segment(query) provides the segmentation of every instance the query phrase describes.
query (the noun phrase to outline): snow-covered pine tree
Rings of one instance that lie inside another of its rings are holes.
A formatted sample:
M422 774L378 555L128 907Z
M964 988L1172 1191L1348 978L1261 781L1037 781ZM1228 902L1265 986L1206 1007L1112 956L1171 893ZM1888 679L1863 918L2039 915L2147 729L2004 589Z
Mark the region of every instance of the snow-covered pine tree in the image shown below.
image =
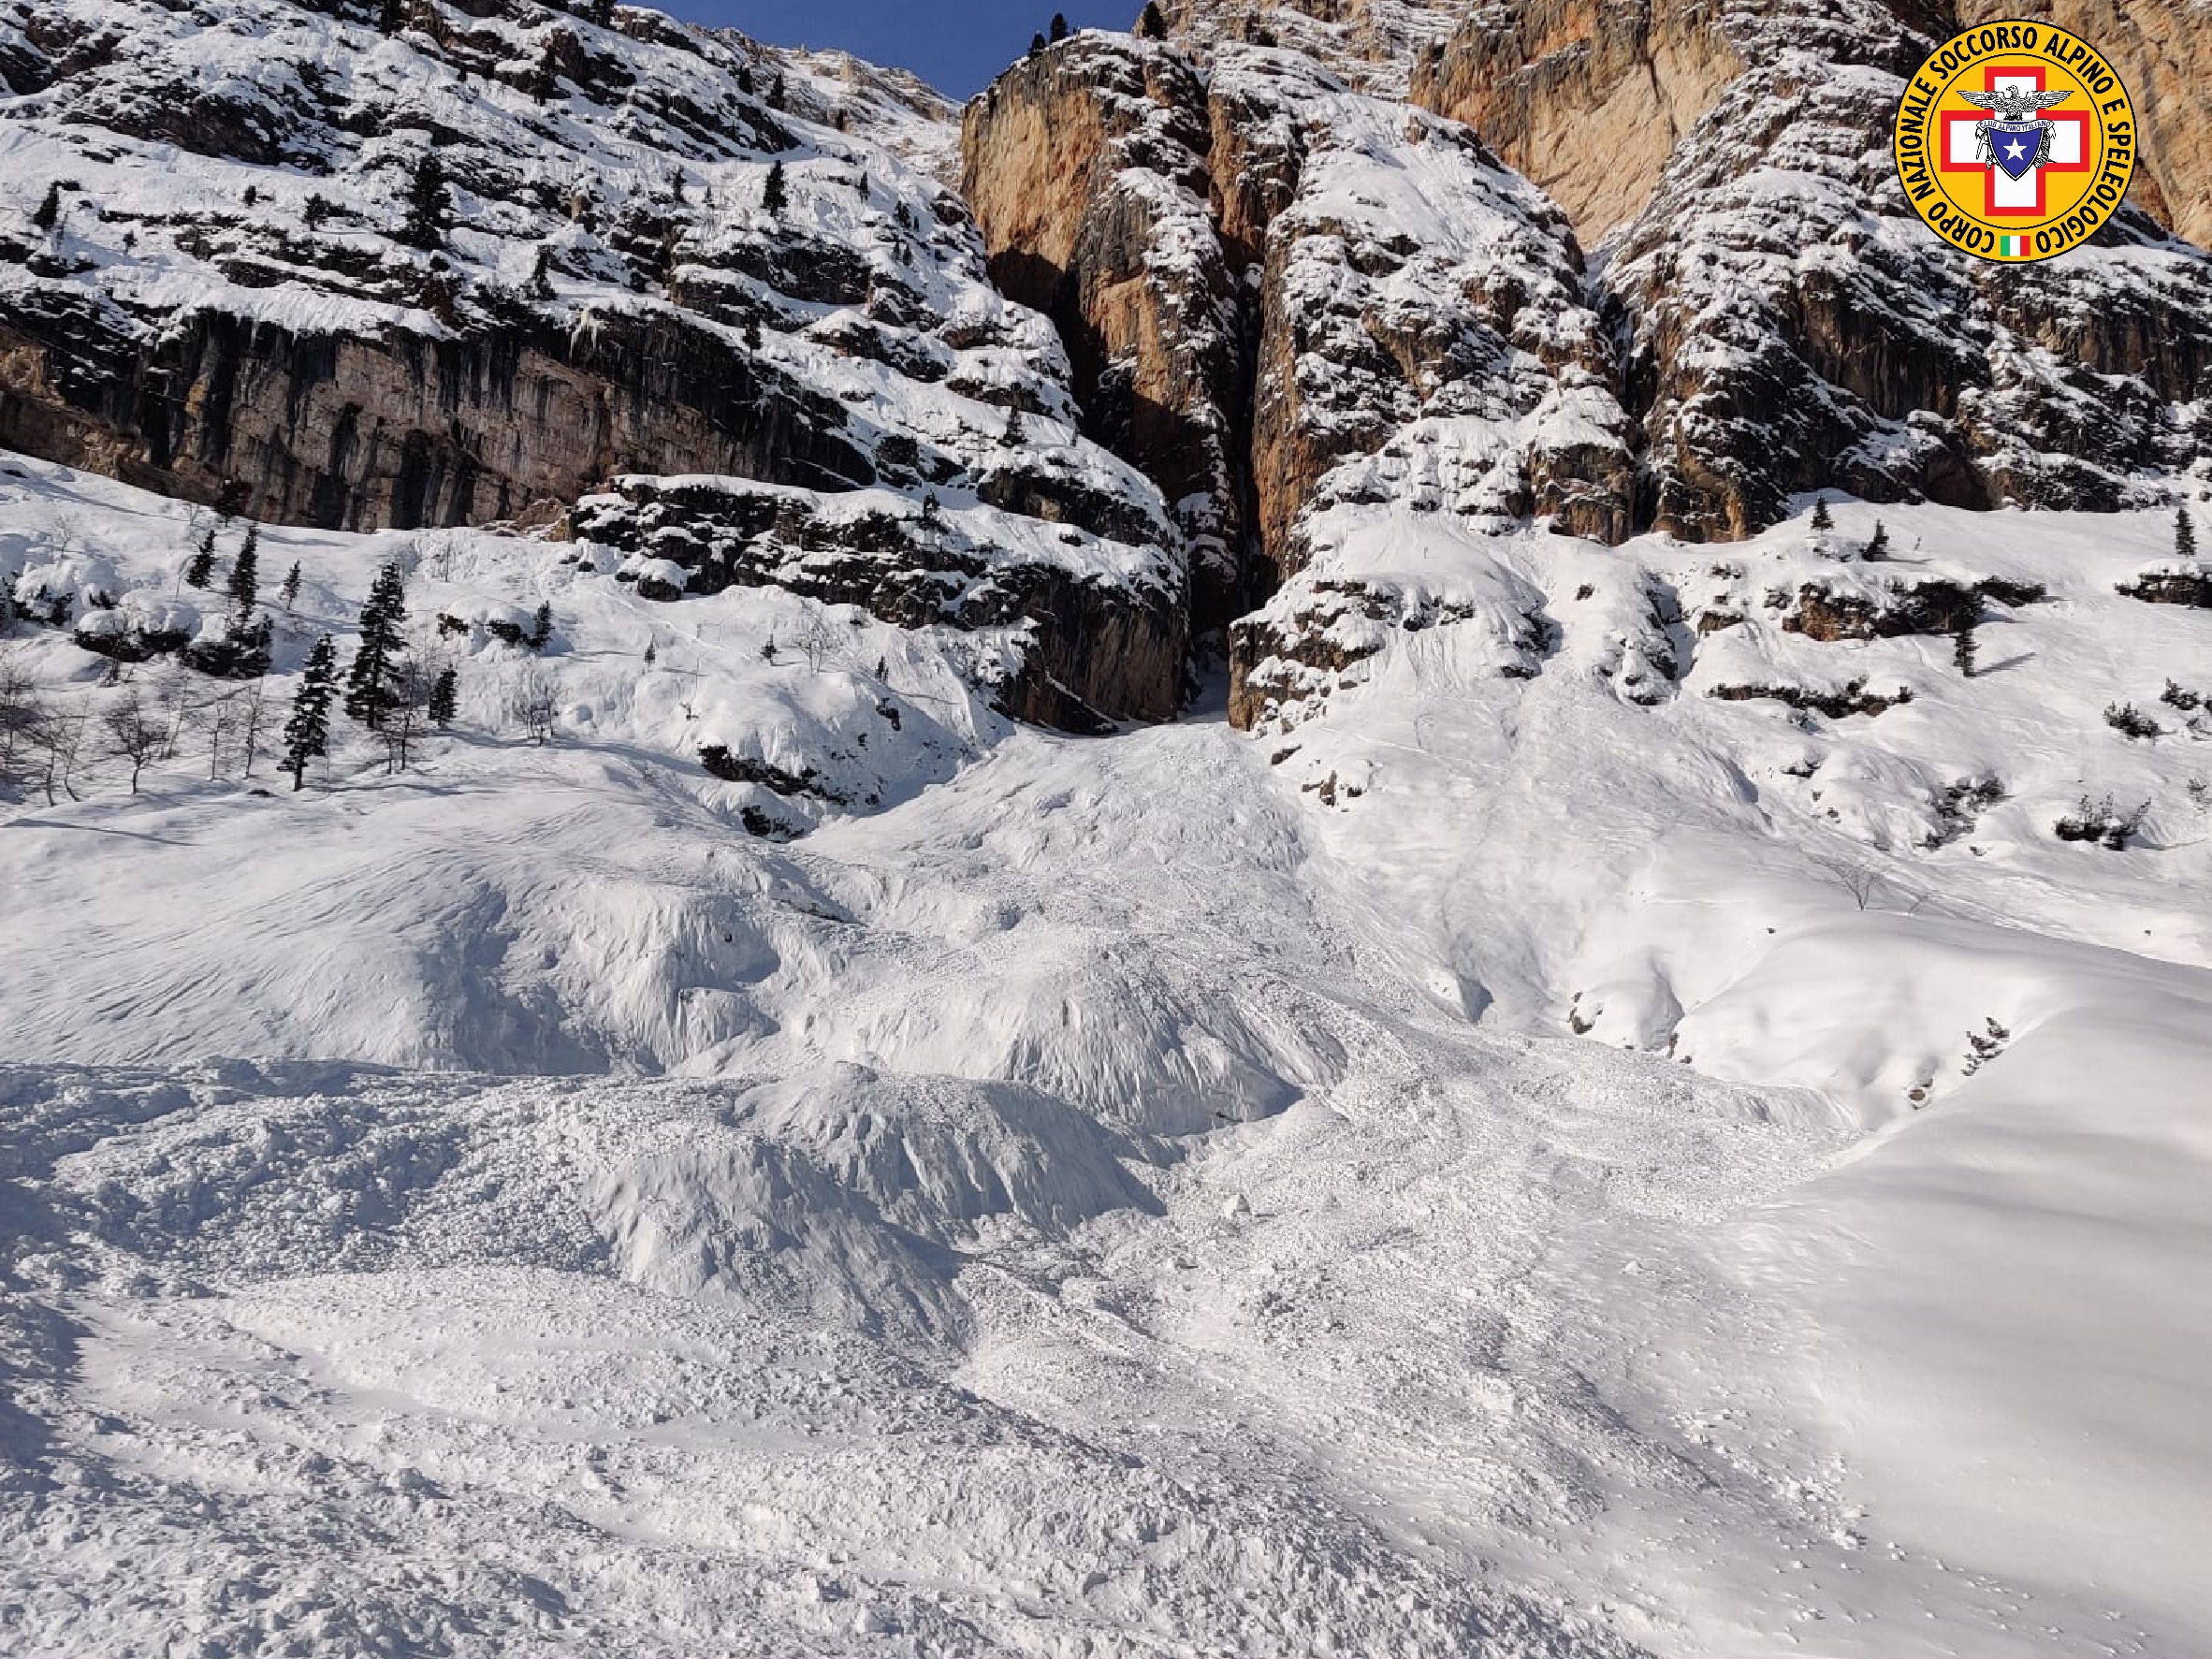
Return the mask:
M300 686L284 733L284 769L293 776L295 793L303 787L304 774L309 759L327 754L329 731L329 707L336 687L335 643L327 633L320 637L309 654Z
M2186 565L2194 565L2198 557L2198 544L2194 528L2188 507L2184 505L2177 508L2175 524L2175 550L2176 558Z
M541 603L534 615L532 628L527 638L531 649L542 652L551 641L554 625L554 612L549 601Z
M1044 36L1041 31L1034 34L1027 51L1027 57L1034 58L1041 55L1046 49L1047 43Z
M1890 544L1885 526L1877 519L1872 537L1865 547L1863 557L1869 561L1883 561L1887 559Z
M762 205L764 211L773 215L780 215L787 206L788 198L784 167L780 160L771 163L764 189Z
M288 613L295 607L301 586L301 566L296 560L290 567L279 590L282 600Z
M387 563L380 569L359 618L360 642L350 667L344 707L349 717L373 729L380 728L386 710L392 705L400 659L405 648L400 626L405 617L403 581L397 563Z
M1055 12L1051 21L1049 34L1051 42L1057 43L1067 39L1070 33L1070 26L1064 14Z
M234 559L226 590L234 604L236 616L242 623L258 602L258 525L250 525L244 541Z
M211 527L204 535L200 545L186 568L183 578L186 585L198 589L211 588L215 556L215 531Z
M444 166L435 151L426 150L415 163L407 193L408 212L400 237L410 245L425 251L441 247L450 204Z
M1010 405L1004 434L1004 443L1010 447L1021 446L1026 441L1026 427L1020 408L1016 405Z
M61 194L59 183L50 183L48 190L39 206L34 212L31 223L41 232L51 232L58 223L61 208Z
M1954 629L1954 661L1965 678L1974 678L1978 655L1978 642L1976 634L1976 618L1963 616Z
M1825 497L1817 501L1812 516L1811 528L1816 531L1826 531L1833 529L1834 521Z

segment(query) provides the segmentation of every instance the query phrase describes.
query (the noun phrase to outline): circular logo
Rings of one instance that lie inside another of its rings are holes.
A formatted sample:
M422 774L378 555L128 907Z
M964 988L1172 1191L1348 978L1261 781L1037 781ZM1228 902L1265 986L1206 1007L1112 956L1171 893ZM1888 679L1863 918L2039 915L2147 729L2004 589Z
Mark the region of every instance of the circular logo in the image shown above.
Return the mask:
M1893 142L1899 176L1914 211L1938 235L1967 254L2013 264L2054 257L2083 242L2117 211L2127 191L2136 155L2136 125L2128 92L2104 57L2082 38L2047 23L2004 21L1965 30L1933 51L1908 84L1898 108Z

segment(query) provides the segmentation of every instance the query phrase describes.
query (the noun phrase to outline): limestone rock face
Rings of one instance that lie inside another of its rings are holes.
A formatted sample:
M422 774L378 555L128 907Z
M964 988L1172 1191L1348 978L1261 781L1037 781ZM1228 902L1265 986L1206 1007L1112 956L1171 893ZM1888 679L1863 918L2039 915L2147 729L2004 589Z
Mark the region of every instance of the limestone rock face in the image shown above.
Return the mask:
M2200 5L2117 0L1958 0L1958 27L2002 19L2049 20L2098 47L2130 90L2141 132L2138 166L2130 198L2167 226L2199 246L2212 245L2212 8Z
M893 491L852 492L837 497L729 479L677 480L628 477L579 502L567 527L572 534L648 560L664 588L645 594L668 600L740 586L775 586L831 604L856 605L903 629L948 628L998 638L996 704L1011 717L1081 733L1103 732L1118 721L1171 719L1181 700L1188 626L1182 567L1155 546L1113 542L1043 526L988 507L918 511ZM669 567L685 572L681 588L667 583Z
M1642 521L1693 539L1737 539L1784 517L1792 493L1835 486L1873 500L1927 499L1979 509L2005 502L2102 510L2157 502L2205 450L2202 373L2212 356L2212 260L2132 211L2069 259L2005 269L1953 254L1909 214L1884 138L1902 84L1922 43L1897 30L1881 64L1823 56L1815 46L1781 49L1739 79L1676 151L1652 201L1619 237L1605 279L1631 324L1626 394L1644 429ZM1882 37L1869 28L1851 35L1860 46Z
M1603 282L1628 330L1623 397L1641 425L1637 523L1699 538L1737 538L1774 522L1794 492L1832 485L1874 498L2108 507L2152 499L2202 451L2201 374L2207 296L2204 257L2134 216L2059 265L2001 270L1950 253L1910 218L1888 160L1887 130L1905 78L1937 41L2002 7L1953 6L1934 0L1775 0L1723 6L1690 0L1594 7L1583 0L1521 0L1474 11L1416 67L1415 97L1472 122L1561 200L1582 233L1608 240ZM2088 31L2155 82L2160 54L2203 31L2202 8L2167 4L2115 8L2059 1L2060 22ZM2137 196L2178 224L2174 190L2153 176ZM2165 174L2189 166L2186 142Z
M714 475L808 493L825 536L846 498L881 493L990 526L995 546L1040 549L1022 568L1084 574L1077 583L999 575L948 613L901 624L996 629L1009 708L1079 727L1171 713L1186 686L1186 544L1152 483L1081 434L1069 357L1052 323L995 287L968 210L938 177L955 141L950 107L910 79L691 28L648 11L474 0L460 12L414 0L211 0L182 9L148 0L59 0L0 24L7 167L0 194L0 444L263 519L362 531L509 521L545 525L616 474ZM921 544L900 550L924 583L947 575ZM1064 606L1030 626L1005 605ZM1192 359L1180 350L1153 357L1180 376ZM1088 565L1075 548L1122 549Z
M1628 425L1613 395L1611 340L1585 298L1579 253L1564 217L1459 124L1356 89L1302 51L1210 38L1204 78L1176 47L1085 34L1018 65L969 109L963 175L1001 282L1062 320L1083 395L1086 356L1127 363L1129 380L1204 400L1190 428L1218 439L1227 502L1249 502L1235 591L1258 599L1303 562L1300 517L1329 494L1339 468L1375 455L1407 423L1425 418L1484 421L1496 437L1454 508L1498 518L1548 513L1564 528L1611 539L1628 532L1632 491ZM1116 445L1175 499L1199 451ZM1150 353L1192 355L1200 371L1178 378ZM1374 475L1353 470L1346 486L1373 488Z
M613 315L588 335L566 334L533 319L457 335L309 333L218 312L197 312L149 338L96 308L42 295L0 321L0 444L90 466L137 485L269 520L354 530L454 525L546 516L617 469L730 473L812 486L874 473L843 408L676 313Z
M1745 65L1719 20L1716 0L1523 0L1518 4L1476 7L1448 36L1424 51L1411 75L1411 96L1419 103L1472 125L1514 167L1558 201L1583 237L1595 240L1634 215L1650 196L1674 148Z
M1055 318L1066 342L1086 432L1150 475L1174 509L1193 559L1201 617L1215 627L1240 607L1238 556L1244 535L1244 500L1235 458L1248 370L1239 317L1237 277L1208 212L1210 137L1204 86L1186 58L1166 46L1089 32L1014 66L968 108L961 146L963 188L991 253L991 272L1009 296Z

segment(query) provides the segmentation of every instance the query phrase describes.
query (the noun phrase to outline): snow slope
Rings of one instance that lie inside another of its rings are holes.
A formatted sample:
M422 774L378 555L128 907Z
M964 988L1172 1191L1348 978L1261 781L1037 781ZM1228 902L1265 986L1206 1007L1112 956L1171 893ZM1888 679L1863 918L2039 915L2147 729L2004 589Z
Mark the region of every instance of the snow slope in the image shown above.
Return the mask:
M1720 552L1647 537L1620 551L1393 506L1334 506L1312 520L1317 560L1268 613L1291 644L1322 627L1339 665L1285 662L1277 706L1250 737L1211 713L1100 741L1016 728L988 711L991 635L898 628L767 588L653 604L592 546L461 531L372 536L265 529L263 578L301 562L299 617L280 626L278 701L312 632L345 625L379 560L410 552L412 624L460 669L464 719L400 777L351 731L305 792L211 764L202 735L130 794L117 762L89 764L76 803L18 787L0 812L4 1277L0 1630L10 1652L850 1654L2172 1655L2212 1644L2197 1592L2212 1449L2197 1390L2209 1361L2212 952L2201 735L2159 691L2208 681L2205 615L2115 593L2167 548L2170 519L1884 509L1897 561L1857 562L1874 511L1842 502L1825 539L1797 522ZM0 473L0 573L171 600L196 534L183 507L48 464ZM1890 581L2045 584L2043 602L1990 603L1973 680L1940 634L1826 641L1784 629L1808 585L1888 603ZM118 687L64 632L18 624L5 644L60 707L157 694L158 666ZM2058 842L2050 826L2084 792L2152 806L2126 850ZM702 741L826 780L849 806L707 776ZM1826 696L1858 682L1912 702L1843 717L1708 693L1754 683ZM534 748L502 711L512 681L558 676L557 739ZM558 624L542 660L490 632L546 598ZM1937 799L1989 776L2003 794L1953 837ZM2154 713L2164 735L2130 740L2101 718L2118 700ZM744 809L788 814L792 840L746 834ZM1969 1076L1969 1033L2008 1034Z

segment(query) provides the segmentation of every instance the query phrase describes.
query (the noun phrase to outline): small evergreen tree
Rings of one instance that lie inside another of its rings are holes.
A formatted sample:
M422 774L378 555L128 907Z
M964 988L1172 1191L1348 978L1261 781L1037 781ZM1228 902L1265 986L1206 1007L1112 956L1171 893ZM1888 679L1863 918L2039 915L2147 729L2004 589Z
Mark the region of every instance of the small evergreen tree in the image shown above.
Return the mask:
M1021 411L1018 406L1010 406L1004 435L1004 442L1010 447L1018 446L1026 443L1026 428Z
M441 730L447 729L458 716L458 670L449 664L442 670L434 680L429 692L428 710L429 720Z
M329 708L336 686L335 644L330 634L324 634L310 651L300 687L283 735L284 760L282 769L292 774L295 793L303 787L304 773L310 758L327 755L329 732Z
M250 615L258 600L258 526L249 526L245 540L234 560L228 580L226 591L234 605L236 614L241 620Z
M385 713L392 705L404 642L399 627L405 618L403 582L398 564L388 563L381 568L359 618L360 642L350 668L344 708L349 717L373 729L380 727Z
M1833 529L1834 521L1825 497L1817 501L1812 516L1811 528L1815 531L1826 531Z
M748 349L756 352L760 351L762 344L762 333L758 316L748 315L743 327L743 341Z
M2177 507L2175 524L2175 552L2177 559L2186 564L2193 564L2198 558L2198 545L2192 521L2188 507Z
M319 194L311 194L305 205L303 214L305 226L312 231L319 229L333 211L330 203Z
M1865 547L1864 558L1869 561L1885 561L1888 556L1890 544L1885 525L1877 520L1872 537Z
M789 202L783 164L779 160L771 164L764 189L762 205L764 211L773 215L781 215Z
M283 603L288 613L295 607L301 586L301 566L296 560L290 567L281 586L280 592Z
M543 602L535 612L532 628L528 637L528 642L533 650L542 652L551 641L554 624L554 611L549 602Z
M1049 31L1050 42L1057 43L1067 39L1070 32L1069 23L1064 14L1055 12L1051 21Z
M774 77L770 84L766 101L771 109L780 111L785 110L787 95L786 79L779 71Z
M1978 653L1978 643L1976 635L1976 619L1972 617L1962 617L1954 629L1955 652L1954 661L1963 677L1970 679L1975 677Z
M188 586L201 590L211 587L215 550L215 531L211 527L205 534L198 548L186 567L183 579Z
M51 184L38 208L34 211L32 223L41 233L52 231L58 223L61 210L61 192L58 182Z
M1161 40L1166 38L1167 31L1165 20L1157 0L1147 0L1134 31L1139 38Z
M1041 32L1034 34L1026 55L1033 59L1041 55L1046 49L1047 43L1043 34Z
M416 162L407 194L408 211L401 238L411 246L431 251L442 245L450 201L444 166L435 151L426 150Z

